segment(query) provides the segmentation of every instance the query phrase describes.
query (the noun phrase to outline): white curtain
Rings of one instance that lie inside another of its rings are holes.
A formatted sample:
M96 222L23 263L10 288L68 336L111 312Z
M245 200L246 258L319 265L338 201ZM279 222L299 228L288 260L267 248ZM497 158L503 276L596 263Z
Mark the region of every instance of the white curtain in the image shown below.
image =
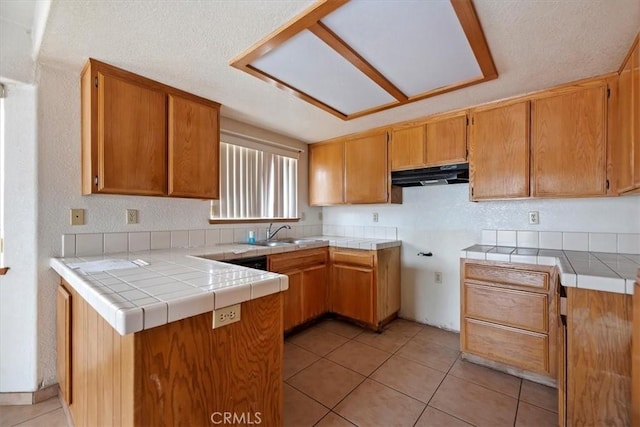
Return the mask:
M220 199L218 203L214 202L212 212L213 218L226 219L259 218L296 218L298 213L298 180L297 159L269 152L232 144L221 142L220 193Z

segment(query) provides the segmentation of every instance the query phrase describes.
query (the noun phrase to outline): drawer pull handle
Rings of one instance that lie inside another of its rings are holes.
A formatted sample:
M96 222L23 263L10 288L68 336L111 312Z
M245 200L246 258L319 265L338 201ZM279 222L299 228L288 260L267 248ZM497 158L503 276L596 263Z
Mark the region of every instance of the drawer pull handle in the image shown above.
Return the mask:
M433 256L432 252L420 252L416 255L420 256L429 257Z

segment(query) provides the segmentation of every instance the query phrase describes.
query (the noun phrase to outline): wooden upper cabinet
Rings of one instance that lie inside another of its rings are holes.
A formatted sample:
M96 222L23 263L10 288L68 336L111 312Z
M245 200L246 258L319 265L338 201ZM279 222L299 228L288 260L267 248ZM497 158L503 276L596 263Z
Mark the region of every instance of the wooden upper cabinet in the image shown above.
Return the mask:
M634 185L636 189L640 188L640 34L636 39L635 49L634 49L632 59L632 110L634 149Z
M448 118L444 118L428 122L426 125L426 167L455 164L467 162L467 117L465 112Z
M528 100L486 109L479 109L471 112L471 120L469 150L471 200L517 198L529 197L529 150L530 146L529 131L530 105Z
M309 191L310 205L331 205L344 203L344 142L342 141L328 143L316 144L310 146L309 168Z
M388 202L389 182L389 175L387 161L387 135L385 131L345 141L345 203L384 203Z
M634 96L633 66L633 61L636 55L635 51L626 63L620 74L618 82L618 131L613 152L614 156L614 165L616 172L617 181L616 189L620 193L633 189L635 184L634 171L634 105L633 94Z
M425 139L426 133L424 124L416 126L399 128L391 130L390 146L391 168L392 171L403 170L424 167L426 151L425 146Z
M97 180L97 192L104 193L150 195L162 195L166 193L166 162L167 158L166 143L166 96L163 92L151 89L98 71L97 134L98 140L97 149L98 173L94 178L94 186Z
M92 59L91 58L81 73L82 194L102 193L138 195L190 197L208 199L218 199L219 151L219 130L218 119L220 104L210 101Z
M563 197L604 196L607 191L607 177L606 173L607 153L606 139L607 121L607 86L605 81L594 85L533 100L532 109L532 177L534 197Z
M215 107L171 94L169 98L169 137L168 141L169 153L169 185L168 192L171 196L219 199L219 175L212 165L219 165L219 134L218 111Z

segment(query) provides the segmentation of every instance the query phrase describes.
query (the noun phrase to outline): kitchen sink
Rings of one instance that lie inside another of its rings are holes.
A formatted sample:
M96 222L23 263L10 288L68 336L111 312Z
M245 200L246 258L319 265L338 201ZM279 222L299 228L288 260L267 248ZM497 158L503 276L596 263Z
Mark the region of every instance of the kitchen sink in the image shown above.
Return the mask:
M283 238L283 239L264 241L258 241L253 244L257 246L273 247L293 245L313 242L316 240L310 239Z

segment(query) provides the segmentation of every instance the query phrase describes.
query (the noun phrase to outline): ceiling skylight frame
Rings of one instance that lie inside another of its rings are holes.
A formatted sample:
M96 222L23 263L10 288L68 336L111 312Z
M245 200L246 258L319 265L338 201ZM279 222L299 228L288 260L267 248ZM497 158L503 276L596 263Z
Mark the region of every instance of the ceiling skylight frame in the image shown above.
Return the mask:
M488 46L471 0L449 0L466 38L480 70L480 76L453 83L411 96L404 93L386 77L328 27L321 20L347 3L350 0L319 0L306 10L237 57L230 61L230 65L248 73L320 108L344 120L349 120L473 85L497 78L498 75ZM286 82L252 65L253 62L282 45L304 30L308 30L350 63L367 77L390 95L396 101L352 113L344 113Z

